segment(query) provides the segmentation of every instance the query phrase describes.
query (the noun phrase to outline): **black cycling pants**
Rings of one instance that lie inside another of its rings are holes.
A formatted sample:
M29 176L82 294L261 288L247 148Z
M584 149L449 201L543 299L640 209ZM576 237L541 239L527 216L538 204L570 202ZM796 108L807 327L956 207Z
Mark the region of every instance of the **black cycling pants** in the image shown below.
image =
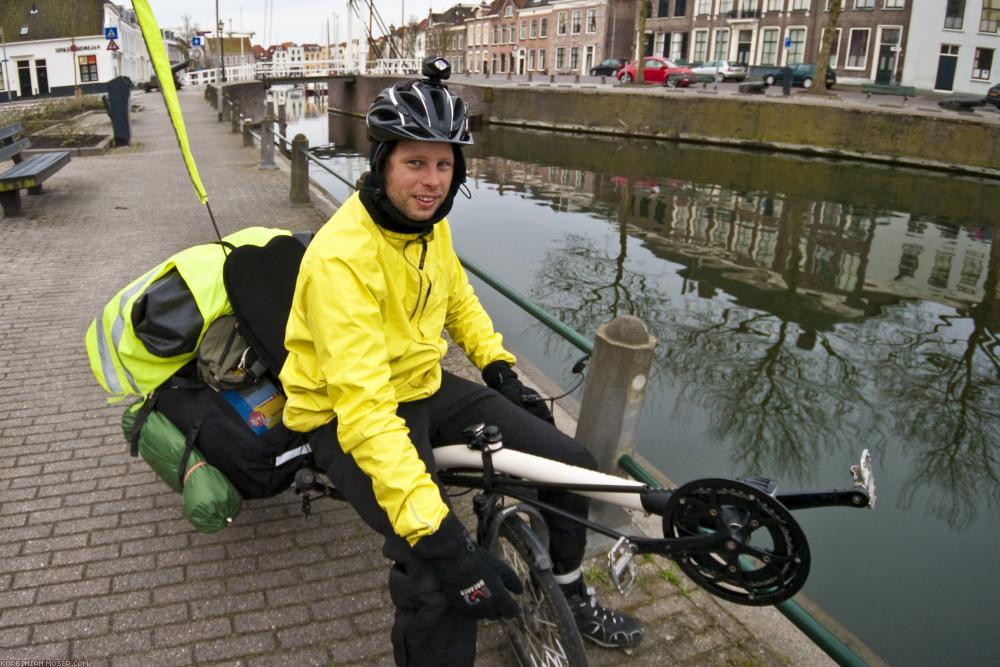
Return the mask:
M334 422L315 430L309 437L316 461L365 522L384 537L383 554L395 563L390 573L389 586L396 613L392 636L396 662L400 665L472 665L475 657L476 621L449 608L428 567L412 556L408 543L394 532L386 515L375 499L370 479L340 447ZM583 446L548 423L530 414L491 389L445 372L440 390L429 398L399 405L398 414L407 424L411 440L435 482L440 486L433 460L432 447L466 442L461 430L472 424L484 423L498 426L503 434L503 447L594 470L597 462ZM585 545L585 528L579 524L549 513L544 513L550 532L550 551L556 573L570 572L581 565ZM588 515L588 499L562 490L544 489L539 491L540 500L583 517ZM448 502L447 496L442 486L442 497Z

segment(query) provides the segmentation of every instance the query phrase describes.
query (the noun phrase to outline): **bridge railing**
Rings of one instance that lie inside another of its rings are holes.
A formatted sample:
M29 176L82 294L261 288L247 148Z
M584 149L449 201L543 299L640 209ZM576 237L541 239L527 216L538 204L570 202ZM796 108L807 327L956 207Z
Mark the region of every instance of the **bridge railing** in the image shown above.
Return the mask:
M298 62L265 62L225 67L225 81L248 81L266 78L301 78L329 76L356 73L360 70L356 62L343 59L313 60ZM214 68L190 71L184 75L182 81L186 85L194 85L213 84L217 82L218 70ZM386 73L409 73L397 65L395 70Z

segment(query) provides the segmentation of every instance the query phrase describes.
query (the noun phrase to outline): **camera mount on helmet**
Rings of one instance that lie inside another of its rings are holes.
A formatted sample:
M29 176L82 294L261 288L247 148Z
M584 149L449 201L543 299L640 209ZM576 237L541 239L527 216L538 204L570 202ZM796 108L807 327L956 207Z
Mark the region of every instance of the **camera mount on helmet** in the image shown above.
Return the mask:
M451 72L451 68L449 62L445 58L438 56L432 56L425 58L422 62L421 73L429 83L440 85L441 81L449 79Z

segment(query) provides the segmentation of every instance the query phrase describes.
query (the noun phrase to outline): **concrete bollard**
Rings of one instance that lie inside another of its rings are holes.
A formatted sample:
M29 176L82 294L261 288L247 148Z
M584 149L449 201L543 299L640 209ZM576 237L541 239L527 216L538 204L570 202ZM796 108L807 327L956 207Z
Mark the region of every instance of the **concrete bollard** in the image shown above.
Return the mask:
M529 71L527 77L528 82L532 82L533 80L533 73Z
M221 86L216 86L216 106L218 117L218 121L221 122L223 121L224 108L224 100L222 92Z
M242 127L243 147L253 147L254 143L254 138L252 132L254 125L253 121L248 118L242 121Z
M236 133L240 131L240 106L238 102L234 102L232 107L231 114L231 133Z
M512 74L510 70L508 70L506 74L506 78L507 80L511 80L512 76Z
M308 159L305 153L308 149L308 139L302 134L297 134L293 139L291 145L291 178L290 199L291 203L306 203L310 202L309 193Z
M641 319L631 316L619 316L600 327L595 338L594 349L581 405L576 437L597 459L599 471L619 475L618 462L622 455L634 452L656 340L650 333ZM591 512L597 521L619 526L629 525L628 517L620 507L596 502Z
M257 169L266 170L272 170L278 168L274 160L274 136L273 131L274 123L274 119L269 112L261 122L261 141L260 162Z
M574 77L574 83L579 83L580 81L580 76L578 72Z
M549 75L549 83L555 83L555 75L554 73Z

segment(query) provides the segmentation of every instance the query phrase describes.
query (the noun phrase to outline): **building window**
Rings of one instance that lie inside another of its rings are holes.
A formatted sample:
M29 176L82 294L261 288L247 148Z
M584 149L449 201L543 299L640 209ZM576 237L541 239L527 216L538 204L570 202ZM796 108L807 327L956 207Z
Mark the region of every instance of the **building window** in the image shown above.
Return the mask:
M87 55L83 56L78 56L79 74L81 83L98 81L97 64L97 60L96 55Z
M711 13L712 5L712 0L698 0L696 11L697 15L707 15Z
M713 59L718 60L727 60L729 36L729 30L717 30L715 37L715 43Z
M790 8L791 11L807 11L809 8L810 0L793 0ZM873 2L875 0L870 0Z
M983 0L983 7L979 31L981 32L990 33L997 33L1000 25L1000 0Z
M846 67L850 69L862 69L866 68L869 32L869 29L852 29L850 33Z
M779 29L767 29L763 31L760 65L777 65L777 50L779 33Z
M536 52L533 48L528 51L528 60L527 69L532 72L535 68L535 64Z
M787 56L787 64L792 65L804 62L804 52L806 28L790 28L788 31L788 36L791 41Z
M538 34L538 30L537 19L530 19L530 38L537 38Z
M540 49L538 52L538 68L541 72L545 70L545 49Z
M556 50L556 57L555 66L557 70L563 70L565 62L565 47L558 47Z
M528 30L528 24L526 20L522 20L520 23L520 39L523 40L527 38Z
M500 25L493 25L493 43L496 44L502 43L500 41Z
M669 14L669 0L658 0L657 17L667 17Z
M587 13L586 24L586 33L595 33L597 30L597 9L588 9Z
M694 45L692 55L692 62L700 63L706 61L707 51L708 30L699 30L694 32Z
M540 32L539 34L541 38L547 37L547 28L548 18L541 18L540 23Z
M870 9L874 9L875 5L875 0L855 0L855 9L860 9L865 10Z
M676 0L674 7L674 12L673 16L676 17L684 16L686 13L686 0Z
M570 71L577 71L579 66L579 47L571 47L570 54Z
M567 32L567 15L564 11L558 14L558 18L557 35L565 35Z
M884 8L889 9L903 9L905 5L905 0L884 0Z
M767 11L775 11L779 12L783 10L784 0L767 0Z
M501 43L508 43L508 26L505 24L501 26L501 39L502 39Z
M733 0L719 0L719 16L725 16L729 15L732 11L733 7Z
M972 75L972 79L989 81L991 74L992 64L994 53L994 49L984 48L976 48Z
M504 15L505 19L513 16L513 7L512 5L508 5L505 9Z
M576 10L572 12L572 34L579 34L582 28L581 17L582 19L582 14L580 10Z
M944 28L947 29L961 30L963 27L963 23L965 8L965 0L947 0Z

